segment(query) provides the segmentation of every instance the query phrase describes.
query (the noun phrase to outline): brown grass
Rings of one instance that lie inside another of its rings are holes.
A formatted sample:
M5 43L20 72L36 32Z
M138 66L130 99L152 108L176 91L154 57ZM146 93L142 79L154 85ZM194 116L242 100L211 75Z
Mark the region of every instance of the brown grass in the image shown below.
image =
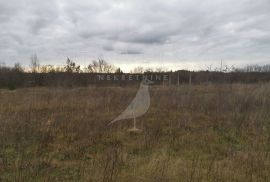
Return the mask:
M151 104L149 111L143 116L137 119L138 127L142 129L143 133L130 133L126 130L132 127L132 120L125 120L108 127L107 124L126 107L135 95L137 87L96 87L69 89L53 88L31 88L12 91L0 90L0 181L134 181L185 181L189 182L198 181L270 181L270 84L232 84L221 84L219 85L183 85L175 87L150 86Z

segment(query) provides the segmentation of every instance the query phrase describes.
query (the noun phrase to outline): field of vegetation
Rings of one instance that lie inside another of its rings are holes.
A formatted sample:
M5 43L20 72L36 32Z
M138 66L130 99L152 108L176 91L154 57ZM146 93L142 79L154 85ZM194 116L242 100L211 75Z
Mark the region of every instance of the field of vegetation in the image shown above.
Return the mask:
M137 123L142 132L134 133L126 131L133 126L132 120L123 120L109 126L107 124L126 108L135 95L138 88L137 86L121 87L48 88L42 87L24 88L12 90L0 89L0 181L127 181L131 182L144 181L182 181L186 182L205 181L231 182L236 181L270 181L270 83L257 83L255 84L214 84L170 86L150 86L151 105L148 111L144 116L137 118Z

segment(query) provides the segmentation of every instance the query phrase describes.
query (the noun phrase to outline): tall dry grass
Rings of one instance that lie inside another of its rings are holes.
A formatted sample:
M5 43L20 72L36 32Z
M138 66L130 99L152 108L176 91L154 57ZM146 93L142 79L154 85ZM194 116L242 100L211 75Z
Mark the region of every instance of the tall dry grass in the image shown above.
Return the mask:
M126 131L132 126L132 120L125 120L108 127L107 124L127 106L136 93L138 87L94 87L70 89L52 88L30 88L11 91L5 90L0 90L0 177L1 181L185 181L189 182L198 181L270 181L270 158L269 154L270 146L270 84L242 84L192 85L182 85L178 87L173 86L169 87L155 86L150 87L151 103L149 111L143 116L137 119L139 128L144 132L138 133L130 133Z

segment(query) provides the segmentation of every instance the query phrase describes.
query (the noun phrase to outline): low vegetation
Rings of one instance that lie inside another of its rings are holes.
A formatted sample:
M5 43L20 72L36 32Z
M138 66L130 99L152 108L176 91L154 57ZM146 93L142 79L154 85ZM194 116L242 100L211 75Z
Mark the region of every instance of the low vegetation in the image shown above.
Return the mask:
M257 83L255 84L215 84L168 86L150 86L151 105L148 111L144 116L137 118L138 126L143 132L137 133L131 133L127 131L132 125L132 120L124 120L110 126L106 125L125 108L136 94L137 86L123 87L89 87L68 89L60 88L44 88L40 87L12 90L0 89L0 181L135 181L185 181L189 182L198 181L270 181L270 83Z

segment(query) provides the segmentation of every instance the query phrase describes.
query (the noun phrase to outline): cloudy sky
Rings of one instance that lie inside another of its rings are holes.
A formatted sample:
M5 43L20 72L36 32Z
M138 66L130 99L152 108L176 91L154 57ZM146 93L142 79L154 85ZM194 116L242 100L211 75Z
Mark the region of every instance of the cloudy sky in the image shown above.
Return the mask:
M8 65L12 65L16 62L20 62L24 65L29 65L31 54L37 53L41 64L64 64L67 56L84 66L96 58L103 58L109 62L121 66L125 70L135 66L160 66L172 69L179 69L183 68L198 69L211 65L219 65L221 60L226 64L234 65L257 64L265 64L270 63L270 0L264 0L73 0L0 0L0 62L4 62Z

